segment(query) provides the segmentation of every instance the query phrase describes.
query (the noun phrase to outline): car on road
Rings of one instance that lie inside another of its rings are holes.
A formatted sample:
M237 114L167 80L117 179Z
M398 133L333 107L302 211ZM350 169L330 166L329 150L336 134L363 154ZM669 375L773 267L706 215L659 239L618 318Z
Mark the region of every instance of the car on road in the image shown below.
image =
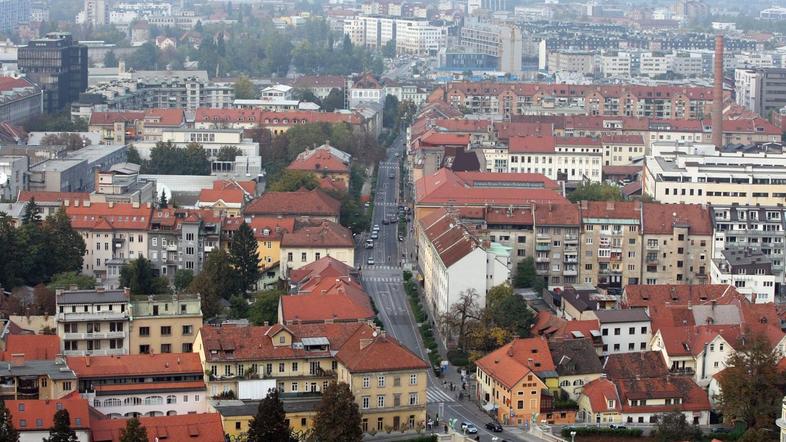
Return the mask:
M374 265L375 263L375 261L373 257L368 257L367 261L367 265Z
M374 243L373 239L367 239L365 244L365 248L368 249L373 249L374 247Z
M490 422L485 425L485 429L495 432L502 432L503 430L502 426L499 423L495 422Z
M479 432L478 431L477 427L473 424L469 422L462 422L461 427L462 431L463 431L468 434L476 434Z
M395 177L395 173L391 173L388 175L389 179L394 179Z
M398 241L401 242L405 241L404 240L404 237L401 235L398 236Z
M377 231L375 231L371 233L370 238L373 240L375 240L379 238L379 235Z
M387 218L386 216L383 220L383 224L385 225L389 225L390 223L388 216Z
M375 224L372 229L373 232L378 232L380 230L380 226L377 224Z
M401 154L398 152L396 152L395 155L396 158L399 158Z
M608 426L610 427L609 428L613 430L625 430L628 428L624 425L612 424Z

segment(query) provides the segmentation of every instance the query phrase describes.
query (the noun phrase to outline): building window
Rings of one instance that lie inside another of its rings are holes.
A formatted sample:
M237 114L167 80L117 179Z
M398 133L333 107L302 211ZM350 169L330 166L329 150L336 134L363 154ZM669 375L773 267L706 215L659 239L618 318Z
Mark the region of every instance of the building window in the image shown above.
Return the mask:
M143 337L149 337L150 335L150 331L149 327L140 327L139 330L139 335Z
M145 344L146 345L140 345L139 348L139 352L142 354L149 354L150 352L150 346Z
M171 336L171 326L161 326L160 330L161 336Z
M364 376L362 382L363 388L370 388L370 379L368 376Z
M161 344L161 353L171 353L171 344Z
M383 388L385 385L385 377L383 376L378 376L378 387Z
M409 393L409 405L417 405L418 401L418 397L417 393L416 393L412 392L414 393Z
M377 398L377 407L380 408L384 408L385 406L385 396L383 395L378 395Z
M302 252L301 255L301 262L307 262L307 254L306 252Z
M417 385L417 374L411 374L410 377L410 385Z
M182 328L182 334L185 336L192 335L193 331L193 326L191 325L183 325Z
M365 409L369 409L370 405L370 396L363 396L362 399L362 408Z
M191 343L183 343L181 346L181 352L185 353L189 353L193 351L193 344Z

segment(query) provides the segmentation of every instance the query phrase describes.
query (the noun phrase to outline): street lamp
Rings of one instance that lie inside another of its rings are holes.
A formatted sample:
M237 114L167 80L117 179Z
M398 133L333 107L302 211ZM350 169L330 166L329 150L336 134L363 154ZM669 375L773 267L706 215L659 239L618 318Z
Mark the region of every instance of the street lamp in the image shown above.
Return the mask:
M575 437L577 433L576 431L572 431L570 432L571 438L571 442L575 442Z

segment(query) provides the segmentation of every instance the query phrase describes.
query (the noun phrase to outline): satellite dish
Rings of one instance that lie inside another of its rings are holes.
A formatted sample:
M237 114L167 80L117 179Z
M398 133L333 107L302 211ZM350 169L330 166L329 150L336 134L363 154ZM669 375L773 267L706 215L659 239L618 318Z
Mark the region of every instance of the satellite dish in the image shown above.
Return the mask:
M0 186L4 186L9 180L9 178L7 174L3 172L0 172Z
M377 331L374 331L372 334L373 337L377 337L378 334Z

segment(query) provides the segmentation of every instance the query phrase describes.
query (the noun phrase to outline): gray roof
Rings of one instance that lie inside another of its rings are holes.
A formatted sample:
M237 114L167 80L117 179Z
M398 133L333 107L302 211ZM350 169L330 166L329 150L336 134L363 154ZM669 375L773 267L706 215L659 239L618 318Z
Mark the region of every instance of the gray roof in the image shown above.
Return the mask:
M603 373L603 368L591 339L583 338L582 339L550 341L549 347L554 364L559 375L564 376L599 373Z
M129 297L121 290L109 290L101 292L94 290L77 290L75 291L65 291L57 295L57 304L85 304L108 303L120 303L129 301Z
M650 320L644 308L635 308L631 309L609 310L598 310L594 312L600 323L610 323L633 322L649 321Z
M19 366L13 366L8 362L0 362L0 376L9 377L37 376L46 375L54 380L74 380L77 378L74 372L66 364L61 358L54 360L35 360L25 361L23 365Z
M735 305L709 305L703 304L692 306L691 310L694 317L694 324L699 325L711 324L720 325L732 325L741 323L741 318L739 308Z
M244 416L252 416L256 415L260 401L256 400L252 401L236 400L222 400L218 401L211 401L212 407L220 414L225 417ZM310 411L315 411L321 400L321 396L313 395L315 396L287 398L285 393L280 395L283 405L284 411L288 413Z

